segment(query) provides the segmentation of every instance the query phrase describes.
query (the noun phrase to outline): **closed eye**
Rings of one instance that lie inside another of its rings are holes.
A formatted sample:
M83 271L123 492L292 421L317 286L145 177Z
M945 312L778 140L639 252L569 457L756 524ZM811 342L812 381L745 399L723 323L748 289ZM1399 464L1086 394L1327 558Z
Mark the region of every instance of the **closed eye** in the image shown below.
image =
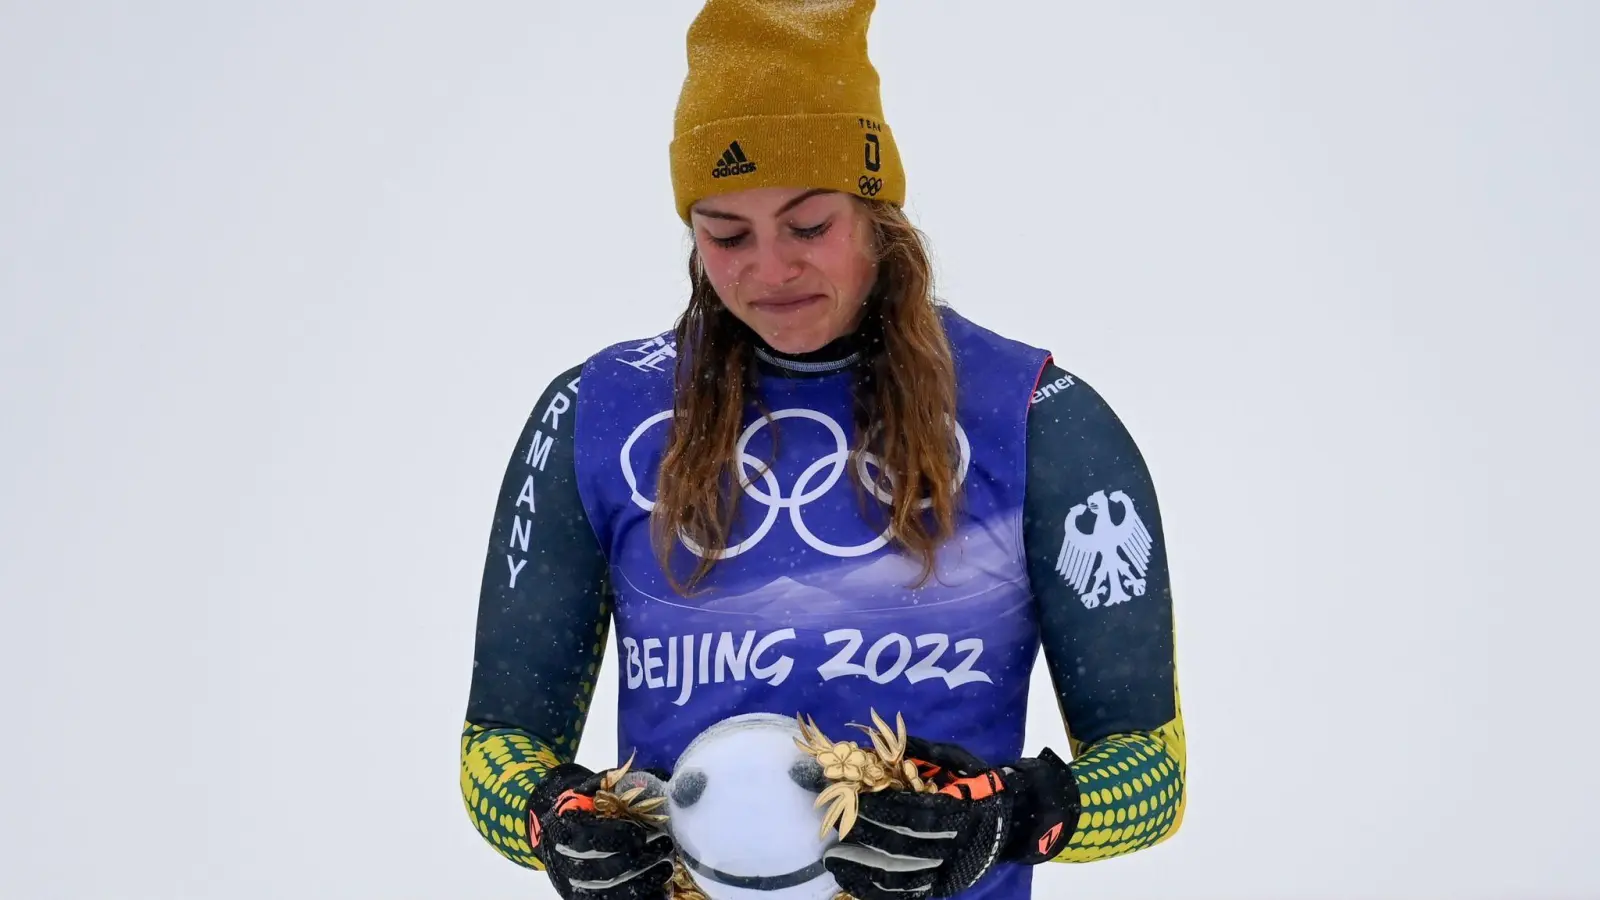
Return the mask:
M813 240L819 238L829 230L832 224L832 220L830 219L818 225L805 228L792 228L791 230L796 236L806 240Z
M802 240L815 240L820 238L829 231L833 223L831 219L814 226L806 227L791 227L789 231ZM725 237L721 237L707 233L707 237L717 246L726 249L732 249L742 244L748 236L748 231Z

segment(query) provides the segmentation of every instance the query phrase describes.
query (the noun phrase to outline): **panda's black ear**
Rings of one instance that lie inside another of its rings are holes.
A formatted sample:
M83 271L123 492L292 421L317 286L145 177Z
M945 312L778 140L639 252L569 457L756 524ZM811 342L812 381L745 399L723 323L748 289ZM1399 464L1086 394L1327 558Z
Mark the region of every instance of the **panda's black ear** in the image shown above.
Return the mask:
M692 806L702 797L707 781L706 775L702 770L688 769L683 772L675 775L671 782L670 795L673 805L683 809Z
M825 776L823 767L817 760L809 757L796 760L787 771L791 780L803 789L813 793L819 793L827 787L828 782Z

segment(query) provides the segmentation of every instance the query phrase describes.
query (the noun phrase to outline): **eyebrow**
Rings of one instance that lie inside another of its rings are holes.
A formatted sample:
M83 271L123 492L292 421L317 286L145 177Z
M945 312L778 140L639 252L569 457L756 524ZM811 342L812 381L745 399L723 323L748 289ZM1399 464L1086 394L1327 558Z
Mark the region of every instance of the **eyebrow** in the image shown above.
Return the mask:
M795 197L787 202L777 210L776 215L785 213L814 196L827 193L834 193L831 189L814 188L806 191ZM696 205L692 211L697 214L710 218L744 222L750 221L745 217L727 212L703 208Z

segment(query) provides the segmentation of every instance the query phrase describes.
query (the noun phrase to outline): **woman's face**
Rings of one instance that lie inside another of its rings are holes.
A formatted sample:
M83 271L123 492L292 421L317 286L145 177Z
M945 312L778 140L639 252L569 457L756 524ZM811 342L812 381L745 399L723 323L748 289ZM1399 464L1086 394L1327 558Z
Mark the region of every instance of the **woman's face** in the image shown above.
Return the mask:
M691 209L691 221L698 253L710 282L727 309L781 353L802 353L814 350L856 328L878 271L872 248L872 228L864 207L847 193L789 188L761 188L705 199Z

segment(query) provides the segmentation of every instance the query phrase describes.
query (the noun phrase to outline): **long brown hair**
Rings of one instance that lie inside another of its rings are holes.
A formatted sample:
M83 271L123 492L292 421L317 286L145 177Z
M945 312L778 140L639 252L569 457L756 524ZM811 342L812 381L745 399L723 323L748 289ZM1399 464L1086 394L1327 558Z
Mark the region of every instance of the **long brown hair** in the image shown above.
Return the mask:
M919 585L934 571L936 546L953 532L957 505L958 451L953 438L957 396L952 355L932 292L932 273L924 235L891 203L858 199L867 208L879 270L858 335L865 358L856 368L854 435L849 471L855 471L860 453L871 452L882 464L867 468L881 495L892 497L887 513L892 543L922 561ZM727 545L745 482L760 474L742 470L735 452L748 403L765 415L755 391L754 335L723 305L691 249L689 263L692 290L688 306L676 324L678 354L674 408L658 480L652 527L654 549L671 585L686 595L708 574ZM698 562L687 578L679 578L670 561L680 538L697 551ZM881 507L863 501L863 514Z

